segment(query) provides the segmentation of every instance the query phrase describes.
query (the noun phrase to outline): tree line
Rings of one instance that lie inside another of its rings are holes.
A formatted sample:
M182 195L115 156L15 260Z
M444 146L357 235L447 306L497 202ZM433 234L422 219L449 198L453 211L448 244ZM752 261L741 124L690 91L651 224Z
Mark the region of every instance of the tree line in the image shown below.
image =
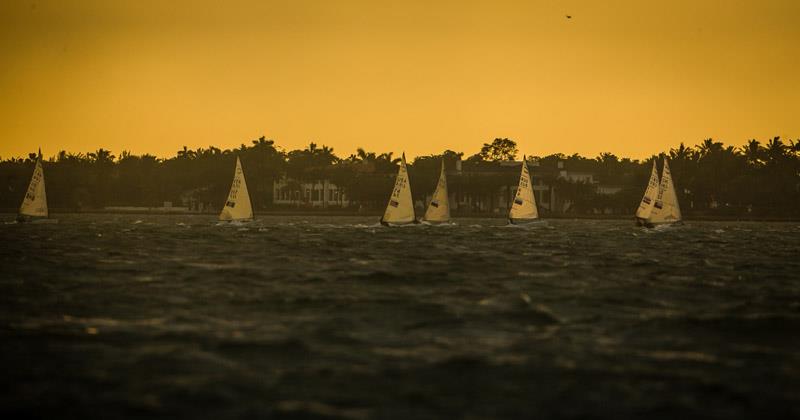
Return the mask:
M341 188L351 202L366 208L382 208L392 187L400 157L390 153L371 152L360 148L348 157L339 157L332 148L311 143L303 149L286 151L263 136L235 149L205 148L179 150L173 157L162 159L148 154L136 155L124 150L118 156L103 148L89 153L59 152L43 161L50 208L69 210L101 208L107 206L161 206L166 200L179 204L191 200L221 207L230 186L235 158L241 157L253 203L257 210L273 207L273 181L285 175L290 181L289 188L299 190L301 183L328 180ZM665 153L641 161L604 153L592 158L578 155L528 156L535 182L547 184L566 205L560 208L570 213L630 213L637 205L649 176L653 160L661 156L668 157L684 213L733 215L746 214L757 216L799 216L800 209L800 140L786 142L776 136L763 142L754 139L737 148L708 138L694 146L679 145ZM498 193L515 185L519 174L514 170L501 170L503 161L517 160L519 152L514 140L499 138L485 144L477 153L466 157L463 152L448 150L439 155L419 156L408 164L415 200L423 201L435 187L442 159L446 164L451 191L487 201L487 208L493 207ZM27 187L37 155L31 152L27 157L8 158L0 161L0 208L11 209L18 207ZM563 179L560 169L593 174L594 183Z

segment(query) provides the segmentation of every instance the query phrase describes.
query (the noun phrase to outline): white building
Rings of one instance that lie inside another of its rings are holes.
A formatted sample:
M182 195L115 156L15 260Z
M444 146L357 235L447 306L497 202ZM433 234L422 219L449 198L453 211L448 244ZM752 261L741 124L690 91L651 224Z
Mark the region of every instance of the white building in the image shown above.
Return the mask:
M274 181L273 186L273 204L278 205L289 205L311 207L344 207L349 206L350 202L342 190L336 185L326 180L311 182L303 182L290 179L284 177Z

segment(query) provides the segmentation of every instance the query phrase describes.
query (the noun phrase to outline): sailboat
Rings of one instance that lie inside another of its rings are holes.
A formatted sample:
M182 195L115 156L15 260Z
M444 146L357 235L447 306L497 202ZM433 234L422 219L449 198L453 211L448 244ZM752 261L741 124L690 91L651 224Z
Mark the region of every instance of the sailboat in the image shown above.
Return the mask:
M644 226L652 212L659 189L660 181L657 170L656 159L654 159L650 177L648 183L647 187L637 210L636 215L637 226Z
M248 191L245 177L239 157L237 156L235 172L231 188L226 202L219 216L219 221L249 221L253 219L253 212L250 197Z
M665 157L658 189L658 192L649 215L641 224L650 228L661 225L677 223L682 221L682 216L670 170L668 161Z
M416 219L415 212L404 152L403 154L400 166L392 193L384 214L380 221L383 226L402 225L412 223L418 223Z
M447 181L445 171L444 158L442 160L441 170L439 180L423 219L423 221L433 223L446 223L450 221L450 211Z
M33 174L26 193L21 205L17 219L18 222L27 222L47 219L49 214L47 204L44 175L43 171L41 149L40 151L35 166Z
M527 164L526 158L523 157L521 172L518 186L515 197L510 210L508 220L510 224L524 224L534 222L539 218L538 211L533 192L531 179Z

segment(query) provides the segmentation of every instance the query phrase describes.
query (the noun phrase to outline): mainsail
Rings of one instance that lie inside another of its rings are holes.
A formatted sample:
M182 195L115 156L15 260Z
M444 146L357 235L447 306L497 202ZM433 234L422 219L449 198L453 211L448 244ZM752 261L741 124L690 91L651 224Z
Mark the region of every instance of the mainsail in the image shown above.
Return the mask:
M411 190L406 166L405 155L403 154L399 170L392 193L384 214L381 220L381 224L403 224L415 222L415 214Z
M424 216L424 221L437 222L448 222L450 219L450 212L448 190L445 172L444 159L442 162L441 171L437 186L433 194L432 199L428 207Z
M517 190L509 215L509 219L512 223L516 220L531 220L539 217L532 186L530 175L525 157L523 158L521 173Z
M44 175L41 160L41 152L36 162L34 171L29 185L26 194L20 207L19 213L21 216L40 217L48 217L48 210L46 196Z
M659 224L676 222L682 219L680 208L678 202L677 197L669 166L668 161L665 157L664 161L658 195L656 199L650 216L647 221L652 224Z
M647 188L646 189L644 195L636 212L636 217L640 219L648 219L650 216L654 206L659 190L659 186L660 182L656 165L656 159L654 159L651 173Z
M232 185L226 202L219 216L219 220L223 221L244 220L249 220L253 218L253 214L250 197L248 191L245 178L239 157L237 156L235 173Z

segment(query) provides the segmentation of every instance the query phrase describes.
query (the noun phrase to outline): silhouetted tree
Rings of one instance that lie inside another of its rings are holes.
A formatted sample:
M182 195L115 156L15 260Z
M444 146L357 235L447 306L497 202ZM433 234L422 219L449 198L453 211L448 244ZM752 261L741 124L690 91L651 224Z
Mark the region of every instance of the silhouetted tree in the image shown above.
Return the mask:
M510 161L514 160L518 152L516 142L507 138L495 138L491 144L484 143L479 154L482 159L488 161Z

